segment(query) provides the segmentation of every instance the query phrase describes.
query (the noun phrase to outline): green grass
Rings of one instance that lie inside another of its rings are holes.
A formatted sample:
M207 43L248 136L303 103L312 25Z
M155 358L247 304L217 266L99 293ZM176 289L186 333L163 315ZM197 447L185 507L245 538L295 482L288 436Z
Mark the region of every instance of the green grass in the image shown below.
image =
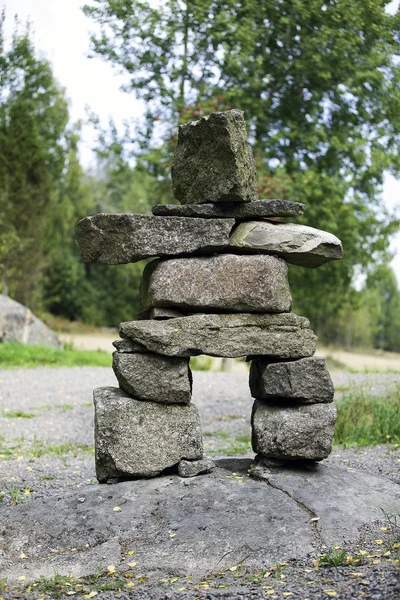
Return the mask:
M31 346L12 342L14 343L0 343L0 368L28 368L42 366L67 367L78 366L102 366L111 367L111 354L103 351L85 351L68 348L64 349L57 349L45 346Z
M335 431L334 443L344 446L360 445L359 446L393 443L400 444L400 388L388 393L387 397L372 397L364 393L357 393L349 394L337 403L338 416Z
M23 418L27 419L34 418L36 415L32 413L28 413L23 411L7 411L5 410L3 414L4 417L11 418Z

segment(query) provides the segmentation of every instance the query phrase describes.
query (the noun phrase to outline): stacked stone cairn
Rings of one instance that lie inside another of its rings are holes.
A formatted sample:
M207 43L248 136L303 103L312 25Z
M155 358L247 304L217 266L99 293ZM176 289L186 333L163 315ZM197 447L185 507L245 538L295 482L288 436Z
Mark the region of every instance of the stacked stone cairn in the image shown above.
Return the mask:
M242 111L233 110L213 114L180 127L172 172L173 192L182 205L155 205L152 215L124 214L98 214L81 220L77 227L77 237L84 262L110 264L129 263L157 257L144 268L140 291L142 311L133 321L121 323L119 340L114 343L113 366L120 388L107 387L94 390L96 471L99 482L111 482L128 478L151 477L176 470L184 478L209 471L214 463L203 456L201 427L197 407L191 403L192 381L188 358L203 354L222 357L246 357L251 360L250 389L255 400L251 416L253 449L262 465L278 467L289 461L320 461L330 453L336 415L332 400L335 392L323 358L314 357L317 339L307 319L291 312L292 301L288 284L287 263L313 268L343 256L341 241L333 235L313 228L275 219L300 216L306 208L301 203L279 200L258 200L255 167Z

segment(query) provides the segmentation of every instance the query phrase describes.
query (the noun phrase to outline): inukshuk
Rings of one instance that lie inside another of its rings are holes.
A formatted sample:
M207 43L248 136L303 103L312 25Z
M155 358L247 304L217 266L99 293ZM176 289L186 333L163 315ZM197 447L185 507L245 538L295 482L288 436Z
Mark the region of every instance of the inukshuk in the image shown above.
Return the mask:
M113 368L120 387L99 388L94 391L95 421L96 473L100 483L124 478L156 476L166 470L177 469L181 476L191 476L210 470L213 462L203 457L201 428L197 408L191 402L192 378L188 358L203 354L222 357L247 357L251 360L250 389L255 400L252 412L252 444L258 460L271 466L294 460L319 461L330 453L336 415L332 402L334 391L324 360L314 356L317 339L307 319L291 313L291 299L287 274L287 263L313 268L342 257L342 243L333 235L307 226L270 220L277 217L295 217L303 213L305 206L299 203L279 200L258 200L255 168L242 111L233 110L214 114L180 127L172 174L173 190L181 205L155 205L152 216L131 214L100 214L83 219L77 226L77 236L84 262L118 264L156 257L144 269L140 292L143 311L135 320L120 324L120 340L114 342Z

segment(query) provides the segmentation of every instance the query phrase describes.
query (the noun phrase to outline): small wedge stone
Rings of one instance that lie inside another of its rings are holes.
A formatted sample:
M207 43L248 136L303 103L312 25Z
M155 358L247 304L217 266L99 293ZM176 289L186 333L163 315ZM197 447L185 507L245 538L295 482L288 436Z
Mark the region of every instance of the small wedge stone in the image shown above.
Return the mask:
M193 477L202 474L210 472L214 469L215 465L214 461L208 458L204 458L196 461L181 460L178 465L178 472L181 477Z
M334 387L324 359L314 356L293 361L284 361L276 363L261 359L253 361L250 370L250 376L249 380L251 393L254 398L275 401L279 399L285 399L298 402L303 404L332 402L334 397Z
M139 400L158 402L167 404L176 403L185 404L190 402L192 389L192 377L189 365L189 358L173 358L151 353L134 353L130 354L114 352L113 357L113 369L120 386L126 393Z
M327 457L331 450L336 418L336 407L332 404L318 404L284 407L277 405L267 404L260 400L256 400L253 406L252 417L252 446L255 453L270 458L296 460L303 459L319 461Z
M317 338L310 328L309 321L292 313L270 314L239 314L195 315L167 320L134 321L122 323L120 327L120 336L131 338L152 352L173 356L196 356L201 354L232 358L249 355L273 356L279 358L300 358L314 355Z
M99 214L81 219L76 228L76 235L83 261L87 263L116 264L134 263L146 258L161 256L176 256L184 254L207 254L221 251L227 246L230 233L235 222L233 219L190 219L182 217L160 217L144 215L126 214Z
M256 200L249 203L215 203L176 205L164 205L160 204L156 205L152 208L152 213L157 216L176 216L196 218L233 218L238 222L260 218L287 217L299 216L303 214L307 205L298 202L276 199L266 199L264 200Z
M118 388L107 387L94 390L95 422L95 450L97 479L102 483L110 479L153 477L172 467L176 467L182 459L195 460L202 458L202 441L199 415L195 405L169 405L152 402L144 402L131 398Z
M164 307L153 307L146 310L136 315L136 320L163 319L177 318L185 316L184 313L171 309Z
M143 274L140 293L141 303L144 308L153 307L173 307L190 312L248 312L279 313L290 312L292 303L287 276L287 264L281 259L271 256L240 256L232 254L219 254L211 257L170 259L152 261L146 267Z
M132 340L128 338L114 340L113 345L119 353L123 353L146 352L146 348L140 344L136 343Z
M283 258L289 263L310 268L315 268L327 262L343 258L343 251L341 242L337 237L327 232L303 225L290 223L276 223L265 221L250 221L238 225L230 239L230 246L241 252L252 252L274 254Z
M174 195L183 204L195 204L225 202L249 202L257 199L256 169L251 149L248 143L245 121L242 110L231 110L224 112L216 112L197 121L193 121L180 126L177 145L172 168L172 179Z

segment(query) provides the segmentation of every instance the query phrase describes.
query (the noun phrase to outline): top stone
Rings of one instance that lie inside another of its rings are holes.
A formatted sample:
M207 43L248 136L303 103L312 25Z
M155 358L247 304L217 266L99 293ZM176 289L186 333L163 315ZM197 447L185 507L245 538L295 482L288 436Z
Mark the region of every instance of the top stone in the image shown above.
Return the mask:
M257 200L256 170L251 149L248 144L246 128L243 111L234 109L229 111L213 113L197 121L190 122L185 125L180 126L176 151L172 168L172 179L174 195L183 204L195 204L225 202L246 202Z

